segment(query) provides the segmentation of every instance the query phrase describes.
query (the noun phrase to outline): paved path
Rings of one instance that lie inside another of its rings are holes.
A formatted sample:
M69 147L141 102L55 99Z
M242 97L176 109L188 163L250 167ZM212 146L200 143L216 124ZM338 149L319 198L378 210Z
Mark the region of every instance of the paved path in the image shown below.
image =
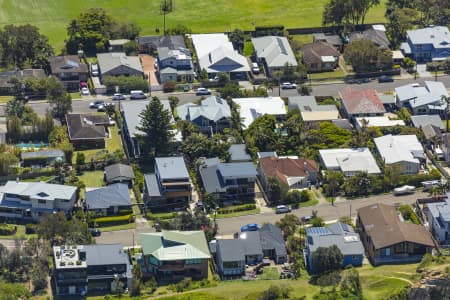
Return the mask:
M416 67L417 72L421 78L432 77L433 75L429 72L426 69L426 64L417 64L417 69Z

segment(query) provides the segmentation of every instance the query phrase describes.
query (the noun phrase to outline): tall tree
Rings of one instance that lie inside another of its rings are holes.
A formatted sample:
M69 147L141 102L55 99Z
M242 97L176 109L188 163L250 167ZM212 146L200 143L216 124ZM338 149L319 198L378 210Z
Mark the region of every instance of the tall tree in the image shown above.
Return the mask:
M323 13L322 23L325 25L353 25L364 24L366 15L370 8L380 3L380 0L332 0L325 5Z
M342 253L339 248L335 245L329 247L318 247L312 254L312 259L314 266L314 271L319 274L322 274L326 272L340 269L342 265L343 261L343 257Z
M61 82L54 77L50 77L48 81L47 95L49 103L52 109L54 116L58 118L63 119L68 112L72 111L72 100L70 94L68 94Z
M156 97L153 98L140 115L141 120L139 128L137 129L143 133L138 138L144 147L151 155L158 156L162 154L167 154L169 150L171 141L173 137L172 128L170 122L171 119L170 112L164 108L162 102Z
M266 114L257 118L252 123L244 132L244 138L248 144L249 148L256 147L260 151L266 151L275 150L275 146L277 139L277 134L275 133L276 125L276 119L274 116Z
M351 64L355 72L365 72L381 70L387 70L392 68L392 53L389 51L385 51L381 50L371 41L367 39L359 39L351 42L346 48L344 52L344 57L347 62Z

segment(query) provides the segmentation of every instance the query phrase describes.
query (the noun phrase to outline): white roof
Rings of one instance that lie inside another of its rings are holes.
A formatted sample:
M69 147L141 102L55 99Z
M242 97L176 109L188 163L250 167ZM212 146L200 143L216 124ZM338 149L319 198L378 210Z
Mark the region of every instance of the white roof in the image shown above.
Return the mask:
M410 41L414 44L433 44L433 48L450 48L450 34L449 29L445 26L434 26L415 30L408 30L407 35Z
M297 66L298 64L294 54L286 37L272 36L265 36L263 37L252 38L252 43L258 58L264 58L266 62L269 67L282 67L288 64L292 66Z
M56 184L52 184L41 182L24 182L8 181L5 186L0 187L0 193L4 193L27 196L34 198L49 200L62 199L68 199L70 200L76 191L77 187Z
M395 136L391 135L386 135L374 139L376 146L378 151L385 161L386 164L392 164L397 163L402 161L406 161L415 163L419 163L419 160L416 158L423 157L424 152L421 144L415 135L399 135Z
M198 58L202 57L208 54L220 46L227 48L234 51L233 44L229 41L228 36L222 33L216 33L214 34L192 34L191 37Z
M344 172L353 172L364 171L370 174L377 174L381 172L372 154L368 148L346 148L342 149L323 149L318 151L324 164L326 169L338 169Z
M363 119L367 122L366 126L369 127L382 127L401 126L405 126L405 124L403 120L392 120L385 116L378 116L376 117L364 117L356 118L357 126L360 128L364 127L363 126Z
M284 101L279 97L264 97L259 98L238 98L232 99L233 102L239 105L239 111L240 115L243 120L243 129L247 129L250 125L256 118L265 114L274 115L286 115L286 109Z
M321 58L322 62L326 63L327 62L335 62L336 60L337 59L333 56L321 56Z
M396 98L397 96L398 101L403 102L409 101L412 108L416 107L431 104L437 104L440 106L444 104L440 97L445 96L449 96L449 95L445 86L442 82L429 81L425 81L425 86L419 86L412 84L402 86L395 88Z

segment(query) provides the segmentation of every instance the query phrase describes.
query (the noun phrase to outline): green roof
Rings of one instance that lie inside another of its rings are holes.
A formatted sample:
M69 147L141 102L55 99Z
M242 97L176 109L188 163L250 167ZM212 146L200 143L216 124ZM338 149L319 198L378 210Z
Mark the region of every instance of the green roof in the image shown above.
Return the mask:
M206 259L210 258L209 250L204 233L203 231L162 231L164 232L150 233L143 233L140 235L142 247L144 255L152 255L158 259L164 261L164 260L191 259Z

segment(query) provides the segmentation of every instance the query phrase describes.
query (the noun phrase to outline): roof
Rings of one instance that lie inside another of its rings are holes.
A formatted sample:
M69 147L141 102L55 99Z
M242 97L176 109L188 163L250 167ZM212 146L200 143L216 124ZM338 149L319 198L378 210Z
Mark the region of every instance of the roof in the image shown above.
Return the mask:
M334 119L336 120L331 120L332 123L337 126L343 129L350 130L354 129L353 128L352 124L350 123L348 119Z
M128 190L128 186L125 184L119 183L108 185L108 186L88 191L85 194L86 203L88 209L106 209L110 207L121 206L130 206L132 205L130 196Z
M396 103L395 95L389 94L378 93L378 96L381 101L384 105L392 105Z
M380 48L383 49L389 49L390 43L386 35L386 34L385 30L378 30L372 27L362 32L354 32L350 34L349 42L350 41L351 42L357 40L363 39L367 39L371 41Z
M123 249L123 244L98 244L96 245L87 245L83 246L86 252L86 262L88 266L99 265L105 265L124 264L129 265L130 263L127 253Z
M252 160L250 155L247 152L247 148L245 144L232 144L228 150L228 151L230 155L230 160L231 162L236 161L250 161Z
M309 177L309 171L317 172L318 168L315 161L309 159L301 158L297 159L285 158L270 157L260 158L259 163L262 171L266 177L277 177L280 181L285 183L289 185L289 186L293 184L292 180L299 177L301 178L305 178Z
M109 45L112 46L121 46L131 41L128 39L112 39L114 40L109 40Z
M145 36L137 37L136 40L139 45L150 45L155 48L162 47L167 47L170 49L176 49L180 47L186 48L185 42L184 41L184 37L181 35L165 35L163 36Z
M328 43L334 46L341 46L343 43L341 37L338 35L329 35L322 33L314 33L313 36L313 40L316 41L323 41Z
M309 64L322 62L322 57L332 56L333 57L339 57L340 53L336 50L334 46L326 42L320 41L316 41L305 45L302 49L302 59L304 63Z
M424 137L428 140L429 140L436 136L440 138L442 135L441 129L439 127L432 125L428 124L424 126L423 125L422 130Z
M90 119L94 115L84 114L66 114L66 119L68 130L70 140L96 139L104 139L106 135L105 127L103 126L95 125ZM108 117L105 115L106 119Z
M110 52L106 53L98 53L97 56L98 64L103 75L121 66L125 66L129 68L133 69L139 72L143 73L142 65L138 56L128 56L124 53L120 52Z
M175 49L171 49L167 47L158 47L157 49L158 55L158 59L162 61L168 58L173 57L176 59L191 59L191 54L189 49L180 47L180 48Z
M216 252L217 254L217 249L220 249L220 253L221 261L225 262L244 261L245 261L245 254L246 256L245 248L241 240L237 239L218 239L217 242L216 248Z
M185 162L182 156L177 157L155 157L155 170L157 170L160 178L163 180L167 180L185 178L189 179L190 177L188 172L186 166Z
M121 179L124 178L132 180L136 177L135 176L133 170L131 166L119 163L111 165L105 167L105 174L106 180L107 182L111 182L119 178Z
M28 196L32 198L44 199L48 201L53 201L56 199L60 199L71 200L75 193L76 193L77 187L57 184L52 184L41 182L24 182L8 181L4 186L0 186L0 193L5 193L19 195Z
M381 156L384 160L386 164L392 164L397 163L402 161L406 161L419 164L419 160L416 158L422 158L424 154L423 148L421 144L415 135L398 135L394 136L389 134L381 137L373 138L377 149Z
M442 130L445 129L445 128L442 121L440 116L437 114L433 115L417 115L411 116L411 120L413 124L417 129L426 125L432 125L438 127Z
M210 259L209 249L206 240L205 235L203 231L161 231L163 232L149 233L141 233L140 236L142 247L144 255L152 255L160 261L187 260L188 259Z
M373 117L363 117L355 118L358 127L361 128L363 127L363 122L365 122L364 126L369 127L384 127L401 126L405 126L405 122L402 120L392 120L387 117L387 116L377 116Z
M339 113L335 105L319 105L316 100L314 96L295 96L288 98L288 106L289 110L295 109L299 109L301 113L303 121L321 121L337 119L339 118Z
M425 81L425 86L418 86L415 84L410 84L402 86L395 88L396 97L399 102L409 102L410 106L413 108L425 105L433 104L442 105L444 110L445 106L445 101L441 100L442 96L449 96L449 95L445 86L442 82L430 81Z
M436 219L439 226L445 228L445 224L443 223L447 223L450 222L450 200L449 195L447 192L447 197L444 201L432 203L428 203L427 206L430 212L435 219Z
M291 66L297 66L298 64L295 56L286 37L274 36L265 36L263 37L252 38L252 43L258 58L264 58L266 63L268 67L283 67L287 64Z
M0 72L0 87L13 87L13 84L10 82L12 78L16 78L20 80L24 80L22 79L33 77L31 78L43 79L47 77L46 72L42 69L23 69L25 70L10 71Z
M275 249L277 256L283 256L287 255L286 247L282 232L280 228L270 223L265 223L259 231L261 242L261 246L263 250L270 249Z
M340 91L339 93L346 111L349 114L364 114L385 113L386 111L376 91L371 89L359 90L348 87Z
M273 115L277 116L281 115L282 116L286 115L286 107L284 101L279 97L261 97L259 98L236 98L232 99L233 102L239 105L238 109L241 117L243 120L243 129L247 129L256 118L265 114Z
M267 157L278 157L277 153L274 151L264 151L262 152L257 152L257 156L259 160L260 159Z
M256 176L256 171L255 167L252 162L239 162L235 163L222 163L218 165L218 170L223 177L251 177Z
M397 244L403 242L409 242L434 247L434 244L431 238L431 234L421 225L412 224L412 223L401 222L397 212L394 206L379 203L358 209L358 216L365 231L371 239L375 249L379 249Z
M326 169L336 169L340 170L344 172L366 172L370 174L377 174L381 172L372 154L368 148L345 148L343 149L325 149L319 150L319 152L321 159L324 164Z
M66 73L88 73L88 68L87 64L83 63L80 58L76 55L70 55L66 56L53 56L49 58L49 61L52 74Z
M202 117L212 121L216 122L224 118L231 118L231 110L226 100L221 98L217 96L209 96L209 97L201 101L201 106L190 102L180 106L176 107L177 112L180 119L193 121L199 117Z
M47 149L49 150L45 150L30 152L22 152L21 154L21 158L22 160L26 159L39 158L43 157L48 158L56 158L60 157L64 158L64 156L65 156L63 151L59 149Z
M146 191L150 197L161 197L163 194L161 187L155 174L144 174L144 180L146 187Z
M444 26L432 26L424 28L413 30L407 30L407 36L411 43L416 45L423 44L432 44L435 49L442 48L450 48L450 33L448 27Z

